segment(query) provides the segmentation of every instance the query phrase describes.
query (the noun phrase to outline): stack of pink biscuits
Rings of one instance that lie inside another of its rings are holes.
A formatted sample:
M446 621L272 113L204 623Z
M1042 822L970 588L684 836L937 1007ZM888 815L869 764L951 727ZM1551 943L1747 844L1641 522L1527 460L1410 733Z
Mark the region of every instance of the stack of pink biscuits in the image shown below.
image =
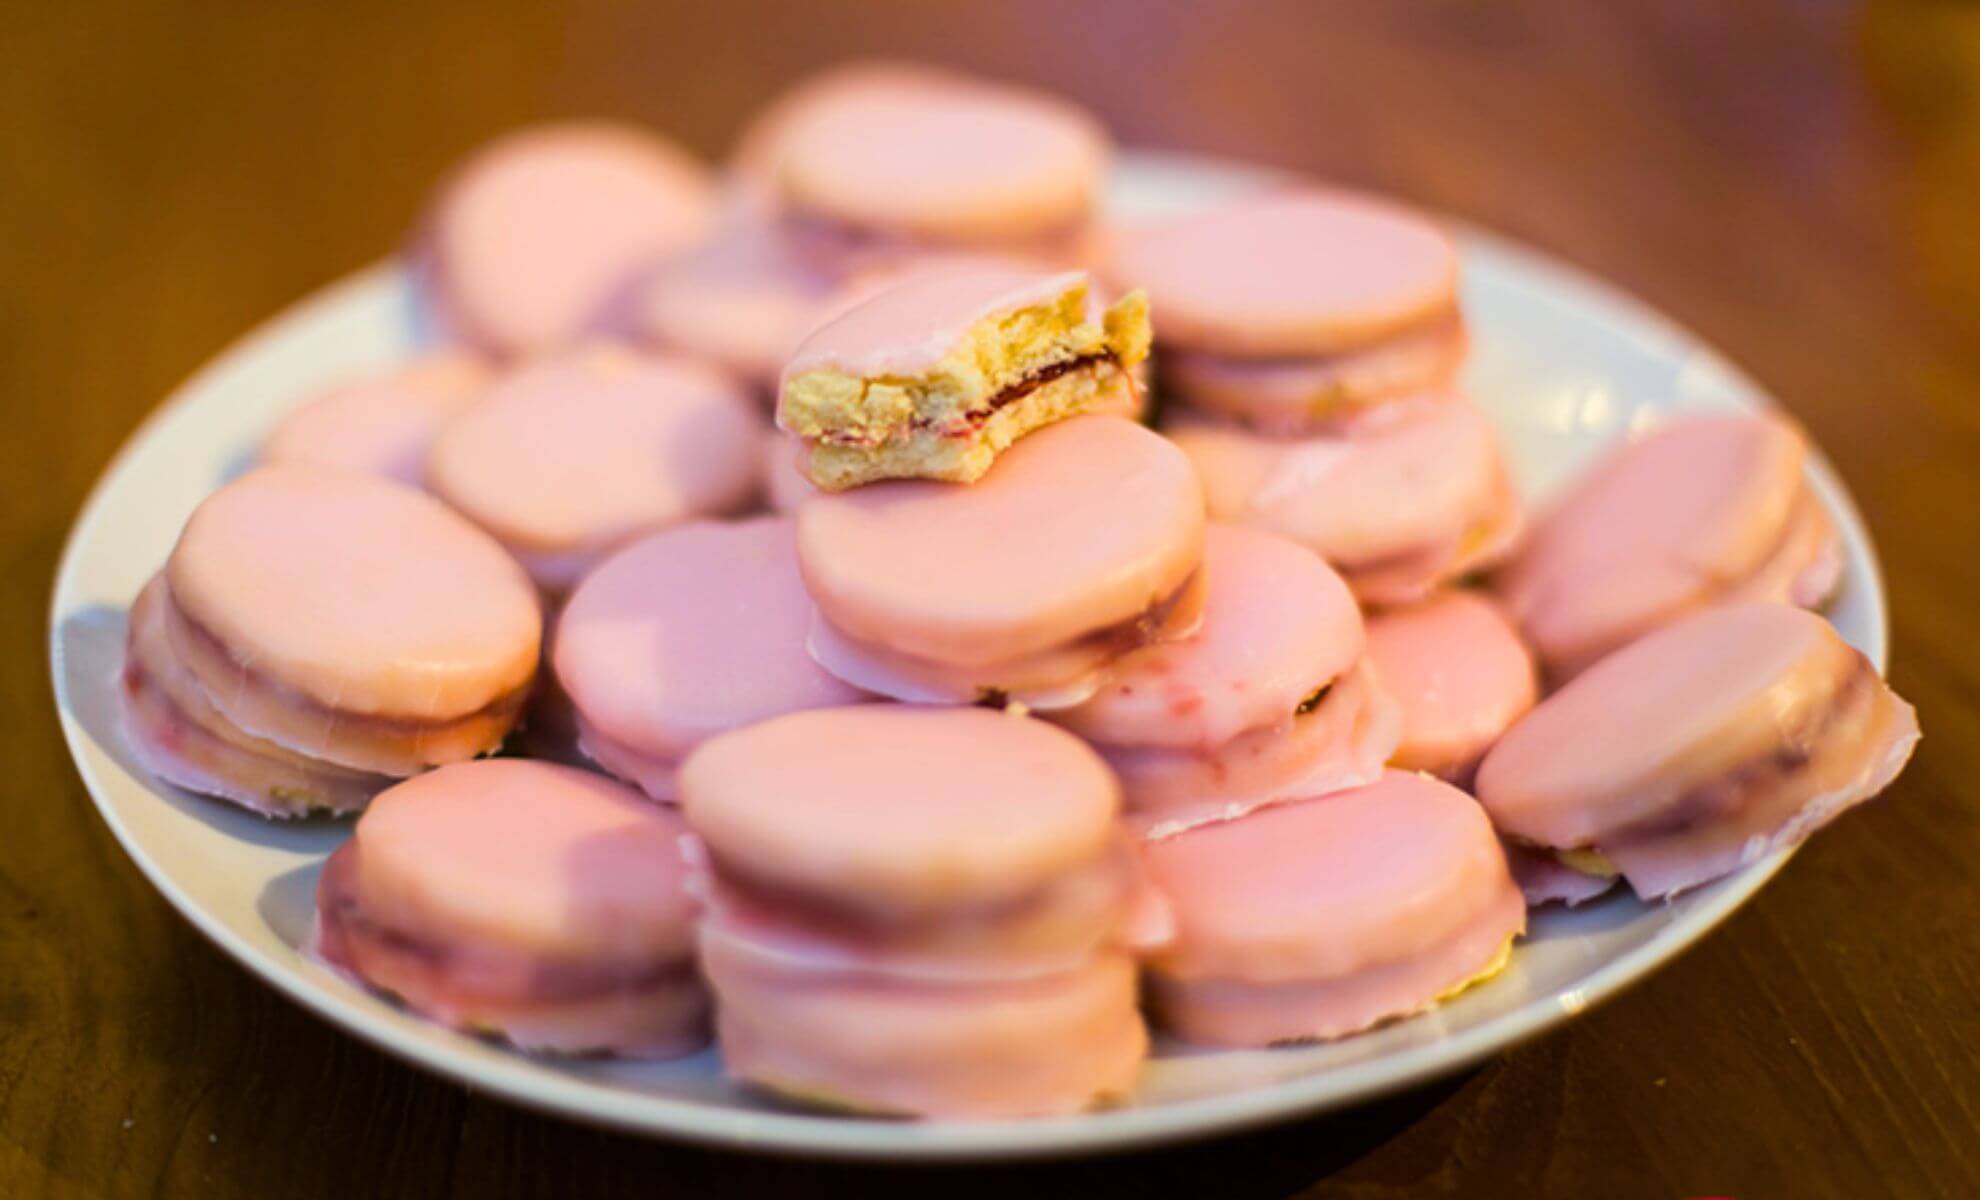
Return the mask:
M132 607L122 692L134 756L162 780L275 817L363 813L319 878L315 957L437 1022L538 1053L668 1057L715 1041L732 1076L800 1103L885 1115L981 1118L1066 1113L1130 1098L1154 1029L1205 1046L1260 1047L1342 1037L1431 1008L1500 972L1538 904L1586 902L1623 884L1645 901L1679 895L1803 838L1892 781L1918 737L1915 715L1818 614L1842 576L1838 535L1805 478L1806 438L1776 414L1681 416L1615 446L1525 522L1490 423L1458 382L1469 344L1456 244L1434 221L1392 202L1317 186L1279 189L1166 223L1093 234L1110 141L1094 119L1055 98L906 63L845 66L792 90L753 124L721 177L650 132L588 123L523 131L476 154L442 186L408 249L422 314L446 344L305 399L263 444L265 465L210 496ZM1162 432L1141 422L1151 365Z
M1157 378L1167 403L1164 423L1202 471L1213 517L1282 534L1310 547L1341 571L1360 600L1377 606L1408 603L1503 556L1519 529L1519 511L1490 427L1457 384L1469 337L1460 309L1458 255L1454 243L1434 222L1394 203L1343 192L1303 187L1269 194L1116 236L1106 270L1147 290L1158 316Z

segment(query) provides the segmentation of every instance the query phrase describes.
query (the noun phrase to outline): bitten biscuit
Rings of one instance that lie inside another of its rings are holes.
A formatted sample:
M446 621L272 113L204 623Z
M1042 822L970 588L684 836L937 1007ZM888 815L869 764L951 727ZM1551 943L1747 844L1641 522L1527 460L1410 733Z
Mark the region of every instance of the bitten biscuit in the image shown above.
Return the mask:
M949 261L918 268L814 332L785 367L777 423L806 442L805 474L818 486L835 491L886 478L922 478L967 483L980 477L1003 450L1032 430L1087 412L1133 413L1139 398L1132 370L1147 357L1150 338L1147 303L1137 292L1102 311L1092 297L1087 274L1076 271L1047 274L1000 262Z

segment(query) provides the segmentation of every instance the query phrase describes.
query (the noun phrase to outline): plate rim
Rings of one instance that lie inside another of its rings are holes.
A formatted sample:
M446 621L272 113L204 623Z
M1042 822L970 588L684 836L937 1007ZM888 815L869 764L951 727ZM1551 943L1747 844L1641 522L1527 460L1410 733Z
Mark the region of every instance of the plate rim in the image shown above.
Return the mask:
M1595 967L1574 990L1551 993L1412 1050L1400 1069L1391 1055L1235 1092L1067 1116L984 1122L905 1122L769 1110L740 1110L650 1093L630 1101L604 1084L543 1069L527 1056L471 1061L443 1042L385 1023L242 939L181 889L119 818L85 752L64 669L62 620L80 607L77 558L102 520L112 486L167 422L194 402L210 379L305 318L400 274L400 265L388 257L304 294L229 342L177 386L129 433L96 477L65 538L49 599L49 659L58 720L66 748L97 814L151 885L203 936L277 992L344 1032L442 1077L537 1111L593 1124L733 1149L834 1159L935 1161L1049 1158L1112 1152L1171 1141L1200 1139L1361 1103L1449 1074L1545 1033L1646 977L1715 930L1778 873L1793 851L1781 851L1750 865L1643 943ZM1465 221L1437 214L1470 239L1535 275L1574 290L1593 293L1636 325L1704 356L1750 396L1778 405L1767 389L1708 342L1650 304L1565 259ZM1886 585L1876 546L1850 492L1819 447L1811 446L1809 475L1849 541L1861 546L1876 639L1868 654L1881 674L1887 669L1890 631ZM1114 170L1180 170L1262 178L1285 174L1281 169L1206 156L1156 150L1123 152Z

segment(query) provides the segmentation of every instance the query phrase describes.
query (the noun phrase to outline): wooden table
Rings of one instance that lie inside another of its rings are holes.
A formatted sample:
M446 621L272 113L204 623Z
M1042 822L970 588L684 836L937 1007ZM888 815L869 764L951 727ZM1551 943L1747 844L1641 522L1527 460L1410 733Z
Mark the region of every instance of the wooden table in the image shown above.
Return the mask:
M1846 1197L1980 1195L1980 788L1980 439L1980 9L1959 4L1723 3L1259 3L802 3L228 6L71 2L12 6L0 33L0 524L8 801L0 834L0 1196L747 1195L1420 1195ZM1510 232L1607 276L1698 329L1783 398L1834 457L1878 534L1896 617L1894 680L1924 715L1925 746L1897 788L1817 842L1726 928L1647 984L1571 1026L1455 1080L1343 1115L1172 1151L1026 1168L894 1172L751 1158L636 1140L532 1115L399 1065L282 1001L206 944L139 878L93 813L56 735L43 648L47 589L67 525L95 474L145 411L200 362L275 309L392 247L437 171L486 136L535 116L599 112L643 116L712 155L782 79L860 51L937 56L1062 88L1095 106L1127 141L1249 155L1392 191Z

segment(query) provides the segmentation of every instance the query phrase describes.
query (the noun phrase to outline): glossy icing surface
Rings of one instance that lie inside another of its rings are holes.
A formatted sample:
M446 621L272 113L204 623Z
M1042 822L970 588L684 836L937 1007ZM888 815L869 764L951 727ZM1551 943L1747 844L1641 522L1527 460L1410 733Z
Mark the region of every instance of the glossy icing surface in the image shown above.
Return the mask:
M890 482L812 498L799 511L799 561L812 596L831 624L852 637L900 652L961 665L995 662L1055 647L1073 638L1138 616L1174 593L1198 566L1204 537L1203 492L1186 458L1170 444L1123 417L1086 416L1055 424L1013 445L977 484Z

